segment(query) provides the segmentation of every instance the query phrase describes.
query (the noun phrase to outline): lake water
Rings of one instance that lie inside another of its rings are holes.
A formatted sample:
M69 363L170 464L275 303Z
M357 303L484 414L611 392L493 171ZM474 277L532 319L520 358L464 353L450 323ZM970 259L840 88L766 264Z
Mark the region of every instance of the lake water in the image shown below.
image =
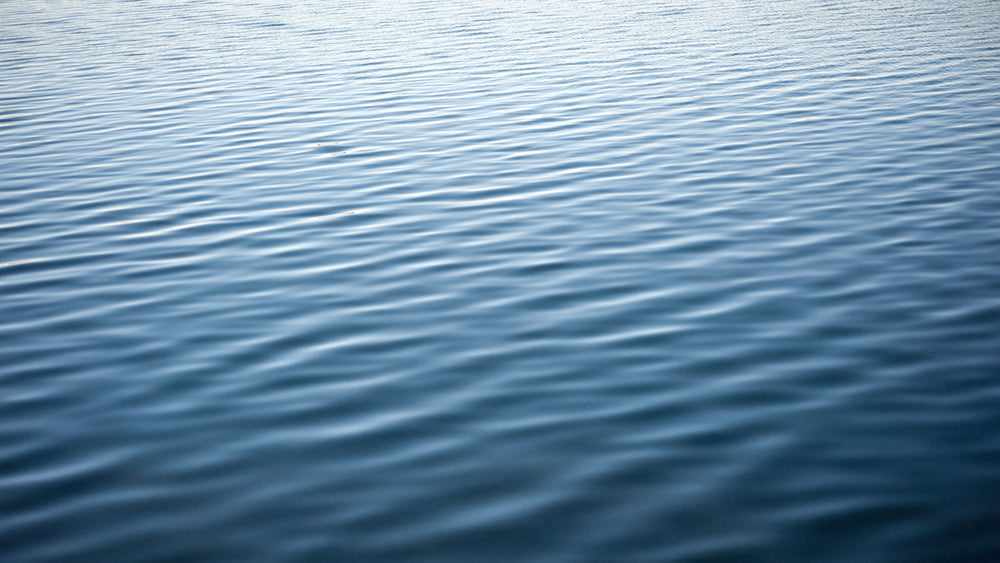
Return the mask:
M7 562L156 561L365 562L984 561L1000 559L1000 3L992 0L657 1L647 0L345 1L1 0L0 25L0 558Z

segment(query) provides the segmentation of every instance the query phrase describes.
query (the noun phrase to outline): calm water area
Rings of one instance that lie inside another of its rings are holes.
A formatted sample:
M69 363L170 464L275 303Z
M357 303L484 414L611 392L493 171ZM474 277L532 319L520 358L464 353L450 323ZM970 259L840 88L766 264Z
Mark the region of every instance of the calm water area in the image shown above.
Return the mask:
M694 0L671 2L647 0L0 0L0 562L230 562L912 562L1000 561L1000 3L995 0Z

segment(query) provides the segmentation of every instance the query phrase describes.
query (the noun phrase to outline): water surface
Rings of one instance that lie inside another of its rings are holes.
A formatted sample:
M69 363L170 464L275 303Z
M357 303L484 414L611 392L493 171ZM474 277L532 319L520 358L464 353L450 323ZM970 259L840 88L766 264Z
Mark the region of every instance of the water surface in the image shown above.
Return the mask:
M985 561L1000 558L1000 8L996 1L707 1L335 1L1 0L0 5L0 547L4 561L542 561Z

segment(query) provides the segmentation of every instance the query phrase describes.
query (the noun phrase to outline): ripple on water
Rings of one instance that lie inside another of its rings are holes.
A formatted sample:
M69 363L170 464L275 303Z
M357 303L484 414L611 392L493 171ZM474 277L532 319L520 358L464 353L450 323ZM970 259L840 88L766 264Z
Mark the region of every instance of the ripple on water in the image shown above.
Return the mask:
M105 2L20 3L0 6L5 81L0 84L0 529L8 560L357 560L374 561L991 560L1000 554L998 403L1000 284L998 193L1000 142L995 2L777 2L752 8L733 1L661 7L651 2L347 2Z

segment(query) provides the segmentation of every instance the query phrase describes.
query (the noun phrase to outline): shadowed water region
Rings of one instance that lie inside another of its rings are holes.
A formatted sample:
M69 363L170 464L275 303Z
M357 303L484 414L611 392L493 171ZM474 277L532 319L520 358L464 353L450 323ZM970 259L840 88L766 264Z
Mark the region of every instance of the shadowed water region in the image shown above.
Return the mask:
M1000 556L1000 4L990 0L565 1L0 0L0 559L6 562L301 561L397 562L988 561Z

